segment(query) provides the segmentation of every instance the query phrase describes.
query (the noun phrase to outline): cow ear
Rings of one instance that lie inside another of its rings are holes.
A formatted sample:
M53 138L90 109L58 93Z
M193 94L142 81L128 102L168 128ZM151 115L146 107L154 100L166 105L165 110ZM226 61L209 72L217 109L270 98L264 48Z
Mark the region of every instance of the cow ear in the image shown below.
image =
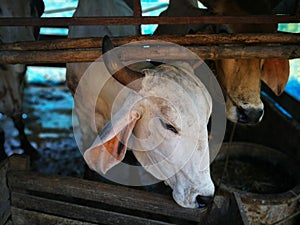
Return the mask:
M282 93L287 82L289 77L289 60L287 59L264 59L263 64L262 71L262 75L261 79L269 86L276 95L280 95Z
M91 147L84 152L84 158L90 168L91 169L101 174L101 173L105 174L111 168L116 165L124 159L127 147L128 140L138 119L141 118L137 112L131 112L128 114L123 116L122 113L118 113L104 128L98 136Z

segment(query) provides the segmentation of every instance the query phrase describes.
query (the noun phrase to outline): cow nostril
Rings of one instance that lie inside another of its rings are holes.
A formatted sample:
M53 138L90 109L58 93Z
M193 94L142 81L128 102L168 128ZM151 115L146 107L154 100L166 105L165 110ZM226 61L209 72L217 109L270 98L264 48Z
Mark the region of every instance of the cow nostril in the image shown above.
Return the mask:
M242 108L237 108L238 117L238 121L242 123L246 123L247 121L247 115L245 114L245 110Z
M246 109L239 107L241 108L237 108L238 118L238 122L250 124L254 124L258 123L263 115L264 112L263 109L256 109L252 108Z
M198 195L196 198L196 200L198 204L199 208L201 208L205 207L209 205L213 202L213 196L204 196Z

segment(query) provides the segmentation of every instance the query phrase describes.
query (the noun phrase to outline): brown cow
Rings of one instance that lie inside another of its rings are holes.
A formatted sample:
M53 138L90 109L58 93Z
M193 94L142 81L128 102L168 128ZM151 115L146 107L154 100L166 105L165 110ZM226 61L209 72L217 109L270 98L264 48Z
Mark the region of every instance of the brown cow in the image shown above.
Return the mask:
M260 98L260 81L263 80L277 95L281 94L288 79L289 73L289 62L285 59L223 59L215 61L217 77L224 91L226 98L226 110L227 118L232 121L247 124L256 124L262 119L263 113L263 104ZM170 0L170 4L167 10L162 13L161 16L190 16L213 15L230 15L243 16L257 14L271 14L273 9L279 2L278 0L270 1L264 0L255 2L231 0L202 0L201 2L207 6L208 10L200 9L196 6L198 0ZM180 34L200 32L209 33L215 32L238 33L249 33L272 32L276 32L277 25L267 24L226 24L218 26L206 25L202 24L200 25L160 25L155 32L155 34Z

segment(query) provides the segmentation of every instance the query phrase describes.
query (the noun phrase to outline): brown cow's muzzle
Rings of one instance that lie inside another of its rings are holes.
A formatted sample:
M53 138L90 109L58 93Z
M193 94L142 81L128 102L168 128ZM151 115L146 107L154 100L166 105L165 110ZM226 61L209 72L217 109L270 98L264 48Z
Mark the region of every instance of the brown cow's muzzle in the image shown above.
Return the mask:
M237 110L238 122L241 123L245 124L252 125L256 124L260 122L263 116L264 112L264 110L262 109L249 108L245 109L241 107L238 107Z

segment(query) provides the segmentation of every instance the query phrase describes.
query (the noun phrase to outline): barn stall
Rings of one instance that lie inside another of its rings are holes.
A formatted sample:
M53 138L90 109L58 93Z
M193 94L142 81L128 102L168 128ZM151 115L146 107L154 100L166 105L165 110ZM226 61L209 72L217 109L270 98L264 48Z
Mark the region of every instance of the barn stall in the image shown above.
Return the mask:
M27 120L31 129L29 135L42 154L42 158L32 163L34 171L28 170L30 164L27 159L12 158L2 163L2 177L6 176L6 171L10 170L7 176L9 187L5 195L5 209L2 218L4 224L10 217L15 224L41 224L48 222L94 224L92 223L113 224L140 223L162 224L167 223L183 224L200 223L204 224L208 221L213 224L221 224L215 221L206 220L207 214L212 218L230 216L229 220L234 221L238 224L251 224L251 215L257 210L259 214L267 214L265 218L278 212L287 211L279 221L271 222L267 220L264 224L288 224L296 218L298 214L297 207L298 195L296 168L286 166L294 164L289 159L285 160L281 168L286 168L288 172L282 174L289 177L294 181L287 180L287 187L279 191L292 193L287 199L280 196L279 203L266 201L274 198L274 194L262 200L256 196L248 196L247 189L241 192L236 188L228 187L229 183L225 184L216 197L213 209L203 209L192 210L179 208L172 200L168 190L165 197L151 192L125 188L82 179L84 166L81 156L72 137L72 129L70 125L70 115L72 104L67 97L61 97L69 94L65 86L55 86L47 87L35 86L35 90L29 90L28 100L24 103L28 105ZM236 142L248 142L258 144L250 146L244 143L232 143L230 149L241 149L257 152L258 158L265 163L264 159L270 163L269 156L277 153L258 154L269 149L260 145L278 150L299 161L299 101L285 93L279 97L274 96L265 86L263 95L266 109L264 119L258 126L250 127L228 124L225 141ZM224 34L211 35L199 34L191 35L141 36L117 38L112 39L115 44L120 45L137 40L158 39L175 43L188 47L202 58L211 59L234 57L238 58L242 57L247 58L255 57L270 58L299 58L299 35L283 33L285 34L253 34L249 35L241 34L228 35ZM101 53L101 38L84 38L86 39L67 40L63 39L1 45L1 63L16 63L57 65L70 62L94 61ZM58 27L71 25L114 24L141 24L178 23L178 18L171 18L141 17L140 8L137 4L135 18L80 18L75 20L62 18L27 20L23 19L10 20L0 19L0 25L32 25ZM299 22L299 16L264 16L251 18L238 18L241 22L248 23L254 22L281 23ZM237 21L237 17L199 17L197 18L180 18L181 23L223 23L228 20L229 24ZM31 115L39 116L47 111L51 112L52 116L57 114L60 119L47 127L37 126ZM63 111L56 107L60 105L69 105ZM268 208L267 212L258 211L261 203L263 208ZM43 108L45 106L45 110L35 114L35 110ZM56 175L76 176L81 178L62 177ZM247 206L247 201L254 201L253 205ZM286 156L273 157L275 161ZM282 106L288 114L283 114ZM37 100L39 95L43 101ZM274 185L270 180L266 183ZM39 142L44 137L45 142ZM218 159L222 160L222 154ZM16 147L16 143L11 144ZM64 124L68 123L69 127Z

